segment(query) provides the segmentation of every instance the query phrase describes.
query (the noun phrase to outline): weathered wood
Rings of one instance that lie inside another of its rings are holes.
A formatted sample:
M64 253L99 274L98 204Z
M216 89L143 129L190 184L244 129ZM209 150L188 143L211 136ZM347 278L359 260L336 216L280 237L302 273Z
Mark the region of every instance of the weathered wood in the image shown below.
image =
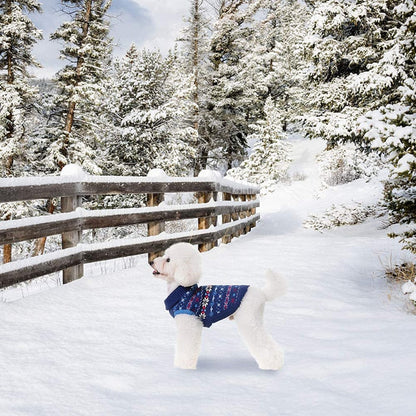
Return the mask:
M78 231L71 231L62 233L62 248L65 249L69 248L76 247L80 241L81 235L81 231L77 230ZM83 263L76 265L68 268L63 271L63 284L66 284L82 277L83 275ZM73 197L61 197L61 211L64 213L73 211L77 208L81 206L81 196L77 196Z
M83 252L78 252L74 253L72 249L62 250L59 257L54 256L52 259L47 255L36 256L36 258L39 262L34 264L30 260L34 259L33 257L28 259L14 262L0 267L0 288L3 288L27 281L45 275L63 270L72 266L75 267L83 263ZM13 268L6 268L6 266L16 266Z
M218 222L218 218L217 214L210 216L210 225L212 225L215 227L217 226ZM218 198L218 192L213 192L212 197L213 201L216 202L217 202ZM212 246L211 248L217 247L218 245L218 240L213 240L211 244L212 244Z
M136 243L124 243L116 247L109 245L107 248L105 244L94 244L90 247L85 249L83 257L85 263L95 262L105 260L147 253L153 251L163 251L173 244L180 242L186 242L199 245L220 239L228 233L233 233L245 227L247 222L258 221L259 215L254 216L231 224L227 227L218 227L217 231L215 229L192 231L188 233L184 233L179 236L174 234L165 236L167 238L152 240L151 236L145 241L141 240ZM100 248L96 247L103 246Z
M3 247L3 264L8 263L12 261L12 245L7 242ZM11 215L12 214L8 213L4 221L9 221L11 217Z
M136 242L121 242L116 246L110 243L92 244L89 246L84 246L82 251L75 248L66 249L57 254L52 253L4 265L0 265L0 289L41 276L62 270L75 265L88 263L147 253L154 251L161 251L178 242L188 242L194 244L202 244L210 241L217 240L228 234L232 234L245 227L247 222L254 222L259 219L259 215L232 223L226 227L219 226L217 230L208 230L194 231L178 236L174 234L163 239L147 237L146 241L140 240Z
M17 184L10 182L10 186L6 179L0 179L0 199L0 203L40 199L46 199L63 196L73 196L77 195L77 190L80 184L72 182L69 183L65 182L51 183L42 184L42 182L46 182L45 178L39 178L39 184L35 185ZM24 182L18 179L17 183ZM3 181L4 185L1 185Z
M239 214L240 218L243 219L247 217L247 211L241 211ZM240 200L244 202L247 200L247 196L245 195L240 195ZM242 232L242 234L247 234L247 229L243 229Z
M44 236L56 235L64 232L121 226L140 224L144 224L151 221L162 222L213 216L214 215L229 215L231 218L231 213L238 213L243 210L252 209L259 206L259 201L253 201L245 204L239 203L230 203L229 205L209 206L187 205L180 208L174 207L169 207L155 208L150 212L145 208L115 210L87 211L85 215L82 211L75 217L71 215L68 219L68 214L56 214L49 216L32 217L32 223L28 224L26 219L20 220L14 220L0 223L0 245L28 240L38 238Z
M222 215L222 223L225 224L231 222L231 214L229 213ZM225 244L227 244L231 242L232 236L228 234L222 237L222 242ZM231 194L227 193L223 193L222 198L223 201L231 201Z
M12 245L10 244L5 244L3 247L3 264L8 263L12 261Z
M212 219L211 215L206 217L202 217L198 219L198 230L204 230L209 228L211 224L212 220ZM212 192L201 192L197 194L197 199L199 204L201 204L208 203L211 199L213 195ZM209 250L213 247L211 242L204 243L206 242L199 244L199 248L198 246L200 252L204 252Z
M130 193L135 194L169 193L186 192L224 192L236 194L249 193L258 194L259 190L257 187L240 184L224 183L220 183L212 181L198 180L195 178L181 178L181 181L176 178L169 178L165 181L152 181L148 178L144 177L113 177L91 176L89 181L83 180L81 183L74 180L69 180L64 177L41 177L36 179L36 184L26 182L32 178L26 178L0 179L0 203L7 202L41 199L47 199L55 197L91 195L124 194Z
M258 207L260 206L260 202L256 199L256 194L251 194L249 195L249 199L251 202L256 201L257 203L257 204L252 206L249 210L249 212L251 216L256 215L256 207ZM255 222L250 224L250 232L256 225L256 224Z
M240 219L240 217L239 213L233 213L231 216L233 221L236 221ZM238 194L232 194L231 196L234 201L240 201L240 198ZM238 237L242 234L241 233L239 229L236 233L232 234L232 238Z
M149 221L148 224L148 236L154 236L159 234L165 231L165 222L161 221ZM148 194L146 203L148 207L155 207L164 201L164 194ZM153 261L157 257L158 257L164 253L157 251L153 251L148 253L148 262Z

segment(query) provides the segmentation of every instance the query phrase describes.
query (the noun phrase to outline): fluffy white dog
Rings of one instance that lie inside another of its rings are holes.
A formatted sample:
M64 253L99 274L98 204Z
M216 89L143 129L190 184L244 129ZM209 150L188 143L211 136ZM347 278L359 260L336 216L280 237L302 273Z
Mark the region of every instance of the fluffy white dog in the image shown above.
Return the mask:
M177 328L177 335L174 366L185 369L196 369L199 354L202 328L210 326L215 322L228 316L236 321L240 334L252 355L258 364L260 369L271 370L277 370L282 367L284 360L284 354L282 349L273 339L263 326L264 303L284 294L286 290L286 281L268 269L266 274L267 282L262 289L251 286L207 286L197 287L201 274L201 255L195 247L187 243L177 243L166 250L164 256L156 258L150 264L154 270L153 275L163 279L167 282L169 295L165 301L165 305L175 320Z

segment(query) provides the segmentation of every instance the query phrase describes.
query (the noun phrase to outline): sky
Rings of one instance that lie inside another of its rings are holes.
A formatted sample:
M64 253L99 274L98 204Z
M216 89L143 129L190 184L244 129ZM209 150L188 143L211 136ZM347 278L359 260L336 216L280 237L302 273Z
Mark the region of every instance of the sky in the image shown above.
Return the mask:
M114 56L121 56L133 42L140 48L158 48L164 54L172 47L183 25L183 19L188 13L190 0L113 0L109 13L111 18L111 35L115 41ZM60 43L49 39L50 34L56 30L60 24L69 18L61 10L61 2L57 0L40 0L42 5L43 13L30 15L31 19L38 28L42 30L44 39L34 47L33 52L37 60L42 64L42 68L31 70L37 78L51 78L65 63L59 59Z

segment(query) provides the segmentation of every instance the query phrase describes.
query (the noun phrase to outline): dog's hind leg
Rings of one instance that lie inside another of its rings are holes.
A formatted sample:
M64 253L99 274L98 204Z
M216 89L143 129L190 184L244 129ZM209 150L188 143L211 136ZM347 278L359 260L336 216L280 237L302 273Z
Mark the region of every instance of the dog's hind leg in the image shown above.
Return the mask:
M198 359L200 350L201 336L203 326L201 321L193 315L182 314L178 314L175 318L177 331L174 363L175 367L183 369L196 369Z
M238 326L239 332L247 347L261 369L270 370L278 370L283 366L284 360L284 356L283 349L279 346L265 329L263 323L263 316L265 300L264 294L258 288L250 287L241 305L235 314L235 320Z

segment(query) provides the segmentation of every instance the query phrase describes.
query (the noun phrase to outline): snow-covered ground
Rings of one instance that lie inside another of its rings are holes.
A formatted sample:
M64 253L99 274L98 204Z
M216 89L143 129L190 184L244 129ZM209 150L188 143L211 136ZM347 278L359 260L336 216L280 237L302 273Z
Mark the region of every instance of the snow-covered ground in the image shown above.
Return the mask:
M334 203L357 202L371 203L380 195L381 187L376 181L359 180L352 183L322 190L313 156L322 149L322 143L294 139L293 151L294 161L290 172L303 180L280 186L274 194L263 198L261 209L262 220L251 233L203 254L204 270L203 283L243 283L262 285L265 268L271 267L285 275L290 285L288 295L268 305L265 314L266 323L275 338L286 350L286 364L280 372L263 372L258 369L239 338L233 322L223 321L204 331L202 351L197 372L173 369L174 322L162 306L167 291L162 282L153 278L145 256L136 257L133 268L102 274L103 266L88 268L88 276L76 282L10 303L0 303L0 415L11 416L118 416L195 414L224 416L241 415L338 416L342 415L407 416L415 411L414 382L416 378L416 316L407 312L399 292L382 277L383 263L402 260L404 256L397 242L388 238L378 219L371 219L360 225L343 227L321 233L301 226L308 214L322 212Z

